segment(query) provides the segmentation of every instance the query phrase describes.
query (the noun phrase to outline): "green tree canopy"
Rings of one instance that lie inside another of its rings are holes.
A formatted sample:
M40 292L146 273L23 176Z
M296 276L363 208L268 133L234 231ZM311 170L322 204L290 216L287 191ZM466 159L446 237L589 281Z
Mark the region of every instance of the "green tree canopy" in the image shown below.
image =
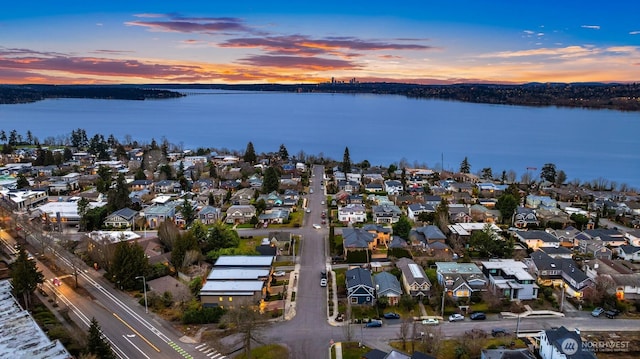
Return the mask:
M396 235L406 240L408 240L409 236L412 226L411 221L404 215L402 215L399 219L393 226L393 231L394 235Z
M271 166L266 169L264 176L263 185L263 192L268 193L279 190L280 176L277 170L272 166Z
M344 173L351 173L351 161L348 147L345 147L344 153L343 157L342 170Z
M586 215L578 213L575 213L571 214L570 218L575 224L577 229L579 230L583 230L589 222L589 218Z
M255 164L257 160L257 158L253 143L252 142L248 142L243 158L244 162L251 164Z
M463 161L461 162L459 172L464 173L470 173L471 167L467 157L464 157Z
M206 238L205 238L203 243L201 243L202 252L207 253L211 251L223 248L237 247L239 243L239 236L236 231L228 227L222 222L218 221L209 227Z
M108 273L114 281L126 290L131 290L141 288L142 282L135 278L139 276L146 276L150 268L149 262L143 248L136 242L123 241L116 244L112 262Z
M174 243L173 248L171 252L171 262L174 267L179 270L184 270L184 262L185 256L188 251L196 251L200 252L197 238L196 238L191 231L187 231L178 236Z
M39 284L43 283L44 275L37 269L35 261L29 258L27 252L20 246L15 262L11 266L11 281L14 292L17 296L22 295L24 303L25 309L29 309L31 305L31 296Z
M186 198L184 198L183 202L180 207L180 212L185 222L185 225L188 226L191 224L196 217L196 211L190 201Z
M116 357L112 350L110 344L104 336L100 327L96 319L92 318L90 326L88 332L86 353L95 355L99 359L115 359Z
M556 179L556 168L555 164L551 163L547 163L542 167L540 175L540 178L549 182L554 183L555 183Z
M108 196L108 203L109 211L111 212L125 208L131 206L132 202L130 196L129 198L130 193L124 176L121 172L117 178L115 188L109 189Z
M519 202L514 196L508 193L505 193L499 197L495 207L500 211L503 223L512 223L512 218L518 206Z
M289 153L288 153L287 149L284 144L281 144L279 150L279 156L282 161L288 161L289 157Z

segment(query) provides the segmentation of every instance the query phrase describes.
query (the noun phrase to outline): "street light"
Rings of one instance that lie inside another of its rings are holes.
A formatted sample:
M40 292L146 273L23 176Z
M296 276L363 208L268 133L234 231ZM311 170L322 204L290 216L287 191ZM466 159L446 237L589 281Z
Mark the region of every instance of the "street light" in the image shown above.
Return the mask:
M146 280L145 276L138 276L134 278L137 279L142 279L143 281L144 300L145 302L145 313L148 313L148 304L147 299L146 284Z

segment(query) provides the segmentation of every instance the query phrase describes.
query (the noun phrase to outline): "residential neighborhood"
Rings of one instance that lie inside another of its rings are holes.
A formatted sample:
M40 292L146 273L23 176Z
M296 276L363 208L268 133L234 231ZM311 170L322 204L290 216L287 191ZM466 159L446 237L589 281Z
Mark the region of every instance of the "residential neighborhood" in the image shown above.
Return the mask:
M292 320L306 296L323 296L327 323L337 326L363 325L368 329L390 325L384 313L414 321L421 327L444 326L447 318L472 319L479 313L495 322L520 313L546 312L564 317L568 310L589 314L594 307L617 312L616 317L633 318L640 309L640 217L637 193L576 186L544 177L524 183L463 172L454 173L425 168L387 168L344 162L323 162L289 156L283 144L278 152L256 155L251 144L243 154L172 149L168 144L143 146L126 143L96 151L89 146L79 143L65 147L26 146L2 156L0 199L4 213L2 227L22 245L33 249L44 263L55 263L56 253L64 249L118 288L133 293L152 296L152 309L164 314L173 306L191 317L210 318L216 324L225 313L249 307L270 319ZM555 337L580 339L580 333L563 328L541 332L530 346L506 348L525 358L534 353L544 358L553 358ZM406 346L361 357L442 357L430 339L414 325L411 350ZM306 268L301 247L318 240L327 248L312 255L323 267ZM308 275L319 276L313 293L302 293L298 277L307 281ZM491 359L494 348L473 348L458 344L463 349ZM46 155L52 163L33 165ZM174 298L161 305L157 298ZM153 288L169 288L162 293Z

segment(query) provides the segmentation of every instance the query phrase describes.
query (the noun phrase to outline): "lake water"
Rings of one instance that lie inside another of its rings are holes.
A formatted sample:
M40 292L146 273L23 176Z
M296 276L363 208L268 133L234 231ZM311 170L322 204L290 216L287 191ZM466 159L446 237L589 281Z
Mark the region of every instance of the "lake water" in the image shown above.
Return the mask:
M29 129L39 139L69 135L72 129L84 128L89 136L98 133L124 140L126 135L145 143L165 137L172 143L181 144L185 148L210 147L244 151L248 142L253 142L256 152L276 152L283 143L291 156L303 152L342 160L345 147L349 148L352 162L367 160L373 165L386 165L404 160L411 165L418 164L438 169L443 165L445 169L457 170L464 157L468 157L473 174L488 166L497 177L504 170L514 170L520 177L529 167L538 168L530 173L536 178L544 163L553 163L567 174L568 180L578 179L583 182L601 178L640 189L640 113L548 107L527 107L479 104L434 100L412 99L400 96L361 94L324 94L263 92L189 91L189 96L177 99L140 101L73 99L57 99L17 105L0 105L0 127L8 133L14 129L24 136Z

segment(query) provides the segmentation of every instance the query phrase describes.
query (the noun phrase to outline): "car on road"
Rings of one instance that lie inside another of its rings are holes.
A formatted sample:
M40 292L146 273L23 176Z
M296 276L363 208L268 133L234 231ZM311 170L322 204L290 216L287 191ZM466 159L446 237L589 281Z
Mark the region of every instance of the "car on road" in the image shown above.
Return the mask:
M52 282L54 286L58 286L58 287L62 285L62 283L59 278L58 279L57 277L52 279Z
M429 319L424 319L422 322L423 325L437 325L439 324L439 320L435 318L427 318Z
M325 201L321 201L321 205L325 205Z
M324 219L322 219L321 224L324 224L322 225L326 224L326 220Z
M596 307L591 313L592 316L595 317L599 317L603 312L604 314L604 309L601 307Z
M378 320L373 320L369 322L364 326L369 327L380 327L382 326L382 322Z
M493 337L502 336L506 336L508 333L506 329L502 328L493 328L491 333Z
M462 321L464 321L464 316L461 314L456 313L449 316L449 322Z
M278 271L274 273L274 276L279 277L285 276L286 274L286 272L284 271Z
M313 189L310 189L310 193L313 194L314 193Z
M327 279L325 278L327 278L327 274L326 270L322 270L321 273L321 278Z
M321 229L322 227L318 224L313 224L313 226L312 224L313 228L317 229Z
M471 313L470 318L472 320L485 320L486 318L486 314L483 312L473 312L475 313Z
M326 278L322 278L320 282L321 287L326 287L327 285L327 280Z
M311 213L311 209L307 208L306 211L306 213Z
M616 309L611 309L613 310L608 310L604 312L605 316L610 319L614 319L616 317L620 314L620 311Z
M401 316L397 313L393 312L387 312L389 313L384 313L383 316L386 319L399 319L400 317Z

